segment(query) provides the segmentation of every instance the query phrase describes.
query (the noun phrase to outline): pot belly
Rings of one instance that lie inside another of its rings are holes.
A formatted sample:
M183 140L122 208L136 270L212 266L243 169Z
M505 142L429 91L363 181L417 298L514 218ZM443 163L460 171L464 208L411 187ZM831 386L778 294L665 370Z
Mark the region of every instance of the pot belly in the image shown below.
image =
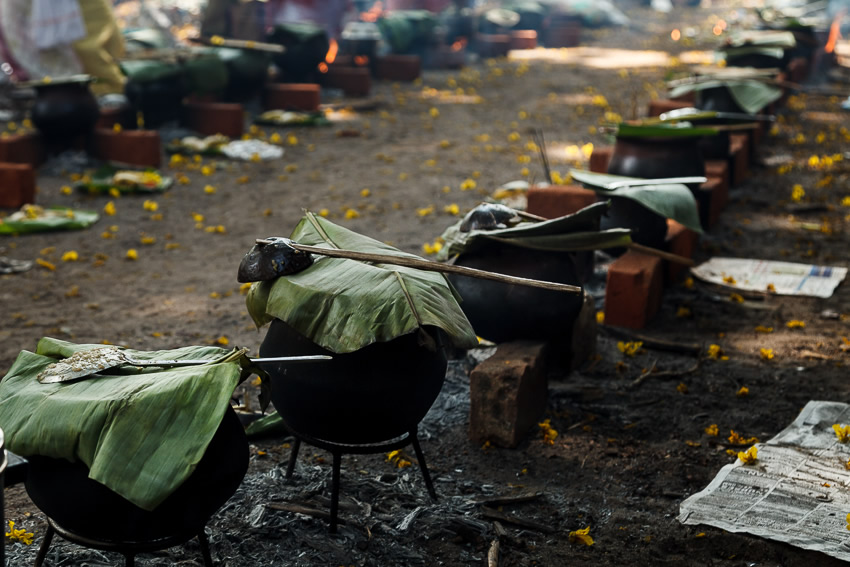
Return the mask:
M414 430L428 411L441 390L447 366L447 360L443 347L445 333L435 328L428 328L427 332L436 351L420 344L420 334L416 332L382 343L375 343L351 353L341 354L332 353L306 338L283 321L277 319L272 322L260 349L260 357L318 354L331 354L334 360L308 365L269 365L265 367L272 380L272 402L286 424L293 432L329 442L344 444L365 444L386 441Z

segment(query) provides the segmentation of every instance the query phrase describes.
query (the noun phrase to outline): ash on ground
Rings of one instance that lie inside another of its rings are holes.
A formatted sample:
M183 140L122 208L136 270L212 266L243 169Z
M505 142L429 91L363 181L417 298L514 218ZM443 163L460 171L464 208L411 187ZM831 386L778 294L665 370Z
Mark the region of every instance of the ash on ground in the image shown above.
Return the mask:
M382 455L343 456L338 533L330 534L327 516L330 504L332 458L325 452L303 444L292 479L284 478L291 438L275 440L281 452L252 450L252 466L237 492L209 522L206 529L215 565L226 567L342 565L371 566L466 565L485 562L492 541L498 539L520 553L544 542L547 534L557 528L558 497L532 493L527 496L535 507L535 516L545 515L551 521L546 525L512 526L487 514L498 514L499 497L514 490L490 484L473 470L429 466L439 499L436 503L430 499L411 447L404 453L413 465L398 469ZM440 454L451 450L451 443L441 441L448 436L466 435L469 409L469 371L496 349L481 349L460 360L450 361L444 388L419 429L426 461L440 462ZM55 537L44 567L64 566L97 567L124 565L119 554L84 548ZM135 557L140 567L199 566L204 564L197 539L180 546ZM44 531L40 529L33 546L7 545L7 566L33 564ZM281 506L301 506L313 515L279 510ZM44 524L44 516L31 518L32 524Z

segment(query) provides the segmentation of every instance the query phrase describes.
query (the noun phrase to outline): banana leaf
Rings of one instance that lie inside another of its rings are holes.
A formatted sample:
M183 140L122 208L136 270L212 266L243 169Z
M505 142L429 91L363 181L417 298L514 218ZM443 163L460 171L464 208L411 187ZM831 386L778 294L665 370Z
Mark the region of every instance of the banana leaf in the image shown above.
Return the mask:
M115 369L112 373L74 383L40 384L35 376L49 365L78 351L99 348L104 345L76 344L44 337L34 353L22 350L0 385L0 427L5 431L8 449L23 456L37 455L83 462L90 470L89 476L145 510L153 510L191 475L204 453L229 405L232 393L244 375L240 363L245 354L215 347L193 346L164 351L140 351L126 349L127 354L137 359L209 359L211 364L169 369Z
M249 439L288 433L288 431L282 419L276 410L273 412L258 419L249 424L245 429L246 434Z
M617 131L616 136L619 138L687 138L717 135L717 130L705 127L693 127L690 123L682 121L677 123L650 123L636 124L622 123L617 126Z
M275 318L282 320L313 342L335 353L352 352L376 342L386 342L427 325L443 328L457 348L470 348L477 345L475 333L459 306L454 290L442 274L394 265L368 263L354 260L317 256L314 264L303 271L273 280L254 283L247 297L247 309L259 328ZM297 243L414 258L418 257L349 230L308 212L289 237Z
M570 173L573 179L601 195L609 197L620 197L630 199L652 211L666 218L670 218L698 233L703 233L701 225L696 201L690 189L685 184L663 184L619 187L612 189L610 184L639 179L630 177L595 173L583 170L571 169Z
M732 47L753 46L767 46L783 48L791 48L796 46L796 39L793 33L789 31L769 30L748 30L733 34L727 43Z
M784 57L784 49L780 47L768 46L747 45L739 47L730 47L724 48L721 52L727 61L729 61L737 57L742 57L748 55L760 55L780 60Z
M213 94L223 92L227 86L230 75L225 61L218 57L213 49L200 50L197 57L190 58L183 62L183 68L188 84L190 92L200 94Z
M383 37L390 46L393 53L407 53L415 47L426 44L432 33L437 23L436 17L430 12L426 10L400 10L386 13L377 22Z
M589 206L573 214L541 222L524 221L513 227L493 230L473 230L465 233L460 230L463 219L448 228L441 236L445 243L437 256L437 260L444 261L458 254L472 252L489 242L496 241L509 245L539 250L562 251L572 251L601 249L628 245L630 241L630 232L626 229L616 229L605 231L598 230L600 216L607 210L608 206L604 201Z
M4 219L0 219L0 234L12 235L63 230L79 230L89 227L99 219L98 213L91 211L73 209L61 207L55 207L44 210L44 214L36 218L30 218L24 213L15 213Z
M183 72L178 64L159 60L125 60L120 63L121 70L128 78L128 80L138 83L145 83L164 80L175 79L182 76Z
M96 170L86 182L82 180L75 183L75 188L90 194L102 194L116 188L121 194L148 193L159 193L167 190L173 183L173 179L169 177L162 177L155 169L149 169L141 172L126 170L121 170L109 165L104 165ZM125 178L116 180L115 176L123 171L129 175Z
M778 87L754 80L717 80L677 86L670 91L669 96L675 98L688 93L709 89L726 87L737 104L747 113L756 114L773 102L779 99L783 93Z

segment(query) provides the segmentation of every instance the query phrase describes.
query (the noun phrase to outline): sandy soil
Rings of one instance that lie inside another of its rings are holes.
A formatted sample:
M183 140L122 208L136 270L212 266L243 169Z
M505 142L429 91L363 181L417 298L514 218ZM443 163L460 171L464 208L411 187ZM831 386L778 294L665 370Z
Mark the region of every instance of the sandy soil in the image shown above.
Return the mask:
M227 341L256 350L263 337L248 317L236 278L236 266L258 236L288 235L304 209L329 211L329 219L417 254L456 218L443 208L456 203L462 214L504 182L543 175L535 155L526 148L532 128L543 128L556 171L584 162L581 146L608 141L595 129L610 111L628 118L644 111L651 96L663 91L663 79L684 61L699 61L702 56L689 52L712 46L710 10L682 9L664 18L635 9L633 30L587 32L584 42L601 50L578 57L557 50L520 53L508 60L480 62L461 71L428 71L417 84L376 83L372 94L384 104L350 122L322 128L277 130L284 137L295 135L282 160L255 165L207 159L201 164L164 169L170 176L183 172L191 181L157 197L158 212L143 208L144 196L96 197L62 193L70 175L40 175L37 203L100 210L112 199L118 212L85 231L0 239L0 252L16 259L42 258L57 266L0 278L0 369L8 367L21 349L33 350L38 339L46 335L85 343L106 341L148 350ZM662 308L645 333L657 338L722 346L729 361L706 360L694 373L648 380L636 388L629 383L654 362L659 370L691 368L695 358L652 350L625 359L603 327L598 343L599 360L570 375L553 375L547 416L560 435L551 446L534 433L517 450L483 448L467 440L464 420L422 444L434 475L461 475L467 485L447 483L439 487L445 498L481 495L481 485L501 494L523 489L544 492L542 498L507 510L555 528L545 536L515 529L502 549L502 565L802 565L839 563L824 556L749 536L678 524L678 503L704 487L730 458L724 434L730 429L765 440L786 426L809 399L845 400L845 341L850 301L846 285L828 300L769 297L738 304L716 290L675 286L667 290ZM698 259L721 255L847 264L844 208L848 171L841 161L826 169L807 166L809 156L839 154L847 150L846 117L837 110L837 99L798 96L784 110L775 136L768 137L757 165L746 182L733 190L724 219L703 238ZM433 537L400 536L398 542L426 558L424 564L483 564L490 538L436 532ZM19 486L7 491L6 516L42 536L46 524ZM251 475L285 462L289 452L280 438L257 442ZM351 562L361 565L420 564L419 560L387 557L384 539L352 551ZM377 475L394 471L381 455L357 458L356 467ZM698 33L687 45L669 40L669 30L684 22ZM569 543L568 532L591 525L592 548ZM793 184L805 187L804 204L817 205L802 213L790 199ZM312 459L322 480L330 478L330 461ZM808 231L799 222L828 224L829 231ZM271 564L305 565L295 555ZM255 565L221 555L222 565ZM759 348L773 348L775 359L761 360ZM703 429L716 423L722 435L710 438ZM78 251L77 262L61 262L64 252ZM240 535L246 527L234 518L228 528ZM806 321L805 329L786 328L790 319ZM755 333L758 324L776 328L772 334ZM420 482L417 505L429 506ZM203 176L200 165L215 166L214 174ZM174 564L163 555L147 564ZM137 261L124 258L130 248L138 250ZM265 127L255 135L269 137L276 129ZM639 53L609 52L601 49L648 50ZM827 309L841 315L834 319L821 316ZM688 307L690 316L678 317L679 307ZM249 537L276 539L263 531ZM141 244L143 236L155 237L154 244ZM745 385L750 395L735 395Z

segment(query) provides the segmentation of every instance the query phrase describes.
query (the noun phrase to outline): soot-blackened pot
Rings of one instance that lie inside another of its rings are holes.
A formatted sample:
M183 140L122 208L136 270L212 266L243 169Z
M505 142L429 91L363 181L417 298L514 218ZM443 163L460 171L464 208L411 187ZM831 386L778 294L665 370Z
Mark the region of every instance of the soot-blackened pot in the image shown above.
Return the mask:
M554 291L450 274L449 278L462 298L460 305L477 335L495 342L529 339L546 340L568 334L581 308L582 299L580 294ZM485 246L471 253L463 253L454 261L457 265L521 277L580 286L581 282L576 266L576 256L572 253L535 250L498 243Z
M58 150L69 148L80 135L90 135L99 116L98 102L90 90L87 81L74 81L70 82L56 81L44 83L35 84L36 97L31 110L31 120L42 135L48 146Z
M281 320L274 319L260 348L260 357L318 354L332 355L334 360L308 365L269 365L265 367L272 381L272 401L283 421L294 433L337 444L363 444L383 442L413 431L428 411L441 390L445 378L447 360L444 348L448 339L442 330L432 327L401 336L387 342L374 343L351 353L339 354L331 352L318 345Z
M607 170L610 174L649 179L694 176L704 176L705 172L704 160L699 144L699 137L676 138L634 138L618 137ZM603 216L601 225L603 229L622 227L632 229L632 240L640 244L657 248L663 247L667 231L667 219L632 200L620 197L613 197L607 217ZM694 195L701 210L708 210L707 203L708 196L699 190L699 184L688 184L689 188Z
M181 486L153 511L143 510L103 485L88 478L89 470L82 462L72 463L66 460L37 456L29 456L29 473L26 483L27 492L35 505L62 528L81 536L103 542L143 542L184 535L188 539L197 535L211 517L235 492L241 483L249 465L249 452L247 439L240 421L232 409L228 408L204 455L191 475Z

